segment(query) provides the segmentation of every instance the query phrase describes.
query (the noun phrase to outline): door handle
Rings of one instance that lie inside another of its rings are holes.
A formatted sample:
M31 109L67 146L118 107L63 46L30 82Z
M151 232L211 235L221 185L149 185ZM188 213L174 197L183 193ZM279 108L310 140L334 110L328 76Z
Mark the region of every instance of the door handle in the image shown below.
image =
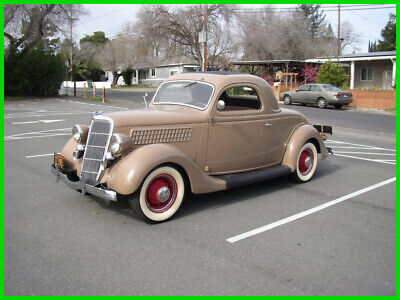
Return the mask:
M270 123L266 123L265 126L266 127L272 126L272 124Z

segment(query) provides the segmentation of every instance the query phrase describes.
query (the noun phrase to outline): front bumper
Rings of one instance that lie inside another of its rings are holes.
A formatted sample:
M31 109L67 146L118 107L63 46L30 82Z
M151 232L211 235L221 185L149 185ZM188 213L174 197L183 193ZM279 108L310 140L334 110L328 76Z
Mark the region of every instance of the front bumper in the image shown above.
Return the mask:
M117 201L117 193L114 191L102 188L95 187L87 184L79 180L75 181L71 180L68 175L68 171L61 169L53 164L51 167L52 172L57 178L62 180L66 185L72 189L80 191L84 194L88 193L107 201Z

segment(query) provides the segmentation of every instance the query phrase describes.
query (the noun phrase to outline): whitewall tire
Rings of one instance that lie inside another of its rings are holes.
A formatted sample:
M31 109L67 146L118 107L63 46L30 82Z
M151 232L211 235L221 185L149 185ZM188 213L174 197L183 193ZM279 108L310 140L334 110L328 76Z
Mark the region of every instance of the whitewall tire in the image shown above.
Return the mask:
M181 205L185 194L185 183L183 177L179 171L172 167L168 166L163 166L154 170L148 175L139 189L129 201L131 208L147 222L162 222L172 217L177 211Z
M293 178L298 182L306 182L310 180L313 176L315 172L317 165L318 158L317 155L317 150L314 144L310 142L304 144L298 154L296 162L296 168L293 174Z

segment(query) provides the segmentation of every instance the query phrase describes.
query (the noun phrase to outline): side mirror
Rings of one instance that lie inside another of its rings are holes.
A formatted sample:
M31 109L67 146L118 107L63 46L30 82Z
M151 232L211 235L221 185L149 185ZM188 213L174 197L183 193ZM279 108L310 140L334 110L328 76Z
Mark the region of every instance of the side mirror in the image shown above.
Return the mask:
M225 108L225 102L222 100L218 100L216 105L217 109L221 111L222 110Z

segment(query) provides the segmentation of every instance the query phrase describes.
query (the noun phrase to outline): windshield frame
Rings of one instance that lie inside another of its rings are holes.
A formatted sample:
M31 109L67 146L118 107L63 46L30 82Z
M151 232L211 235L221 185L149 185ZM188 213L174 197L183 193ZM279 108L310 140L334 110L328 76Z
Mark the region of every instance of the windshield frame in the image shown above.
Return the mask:
M152 102L153 105L176 105L189 107L194 108L198 110L204 111L205 110L210 106L210 104L215 92L215 86L211 83L198 80L184 79L180 79L182 80L175 80L163 82L158 88L156 92L153 97ZM181 82L196 83L205 84L211 86L212 88L212 92L206 106L203 108L196 106L188 104L173 102L154 102L154 101L160 90L163 85L171 83L183 83Z

